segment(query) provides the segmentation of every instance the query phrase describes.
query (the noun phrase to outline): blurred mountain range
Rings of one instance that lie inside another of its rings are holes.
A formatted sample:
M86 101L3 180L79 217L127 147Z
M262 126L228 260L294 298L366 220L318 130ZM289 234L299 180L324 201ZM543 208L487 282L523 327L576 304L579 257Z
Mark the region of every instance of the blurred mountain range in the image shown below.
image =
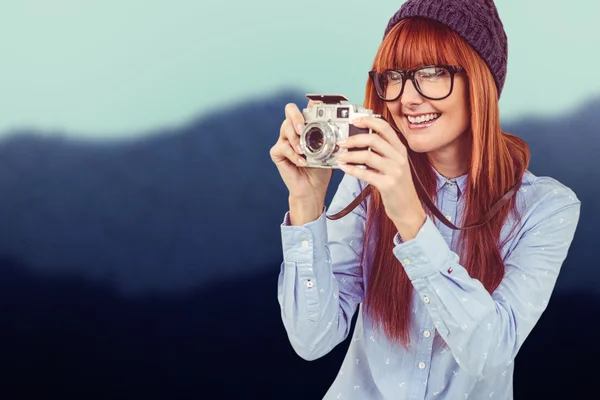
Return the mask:
M0 254L18 258L39 272L76 274L93 279L108 280L126 292L180 290L223 279L255 274L280 260L280 224L287 207L287 192L268 153L278 134L285 103L292 102L305 106L305 94L289 90L275 95L238 103L169 131L151 132L142 140L111 142L83 142L59 134L50 135L29 131L16 131L0 144L0 215L3 227L0 231ZM600 98L575 112L549 119L529 119L506 124L505 129L522 137L530 143L533 155L531 169L535 174L552 176L574 189L582 201L582 217L572 249L558 287L577 286L600 281L600 270L590 267L595 242L592 238L593 221L600 217L594 199L600 189L600 184L590 178L590 171L596 170L595 159L600 149L597 126L600 121ZM328 193L328 203L341 177L337 170Z
M280 224L287 207L287 193L267 153L277 137L285 103L307 104L303 94L285 90L278 95L242 102L169 131L149 132L145 139L116 142L82 142L62 135L19 130L0 144L0 303L0 353L7 368L0 390L1 399L155 399L321 399L336 375L348 345L349 338L319 360L308 363L293 353L280 319L275 289L281 260ZM531 171L538 175L551 175L573 189L582 201L581 223L548 308L516 357L515 399L548 398L572 398L574 386L579 394L595 393L594 366L600 354L594 343L595 323L573 330L600 312L600 272L595 266L595 223L600 221L594 198L600 187L593 175L595 157L600 151L596 125L600 122L600 99L560 117L521 120L505 124L504 129L528 140L533 152ZM329 203L342 174L337 171L327 196Z

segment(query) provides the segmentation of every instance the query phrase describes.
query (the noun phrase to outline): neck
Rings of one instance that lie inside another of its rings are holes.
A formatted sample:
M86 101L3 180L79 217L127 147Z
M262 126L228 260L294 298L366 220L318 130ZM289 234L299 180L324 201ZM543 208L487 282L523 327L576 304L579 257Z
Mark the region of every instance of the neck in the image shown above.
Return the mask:
M464 175L468 172L471 147L468 135L464 134L455 141L445 147L429 153L427 155L430 162L437 172L443 176L450 179Z

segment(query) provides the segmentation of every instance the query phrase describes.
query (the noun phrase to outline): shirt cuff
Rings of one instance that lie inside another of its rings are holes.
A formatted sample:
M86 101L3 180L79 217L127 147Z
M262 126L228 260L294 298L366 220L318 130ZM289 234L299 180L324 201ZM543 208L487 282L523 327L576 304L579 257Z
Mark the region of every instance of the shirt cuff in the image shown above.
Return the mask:
M322 214L316 220L300 226L290 226L289 210L285 215L283 223L281 225L282 247L284 259L289 262L300 262L311 263L322 258L326 255L327 236L326 217L326 212L324 207Z
M428 215L425 222L414 238L406 242L397 243L394 237L395 245L393 252L396 257L402 264L408 276L412 281L440 271L449 258L451 251L433 222Z
M394 245L395 246L396 246L403 243L403 241L398 231L394 237L393 241Z

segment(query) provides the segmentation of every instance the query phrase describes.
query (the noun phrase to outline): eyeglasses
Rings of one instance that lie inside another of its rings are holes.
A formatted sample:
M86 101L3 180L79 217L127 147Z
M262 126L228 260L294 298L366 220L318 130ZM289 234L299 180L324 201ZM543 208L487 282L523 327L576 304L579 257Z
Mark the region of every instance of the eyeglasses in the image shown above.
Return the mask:
M454 84L454 78L455 74L464 70L464 68L458 66L440 65L432 65L410 70L386 70L382 72L377 72L373 70L369 71L369 76L375 87L378 97L383 100L389 102L394 101L400 97L403 93L406 81L411 80L414 86L420 95L431 100L441 100L449 96L452 92Z

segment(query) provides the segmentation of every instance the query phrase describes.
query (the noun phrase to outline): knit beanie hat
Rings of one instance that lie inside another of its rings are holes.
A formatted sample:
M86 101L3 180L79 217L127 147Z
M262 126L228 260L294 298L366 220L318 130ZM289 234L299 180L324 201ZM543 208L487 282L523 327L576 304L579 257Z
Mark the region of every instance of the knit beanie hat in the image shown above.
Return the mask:
M384 36L400 21L409 17L425 17L435 20L448 26L468 42L482 58L489 68L494 78L498 91L499 98L503 88L507 70L507 62L508 52L506 35L496 7L493 0L407 0L391 18L385 30Z

